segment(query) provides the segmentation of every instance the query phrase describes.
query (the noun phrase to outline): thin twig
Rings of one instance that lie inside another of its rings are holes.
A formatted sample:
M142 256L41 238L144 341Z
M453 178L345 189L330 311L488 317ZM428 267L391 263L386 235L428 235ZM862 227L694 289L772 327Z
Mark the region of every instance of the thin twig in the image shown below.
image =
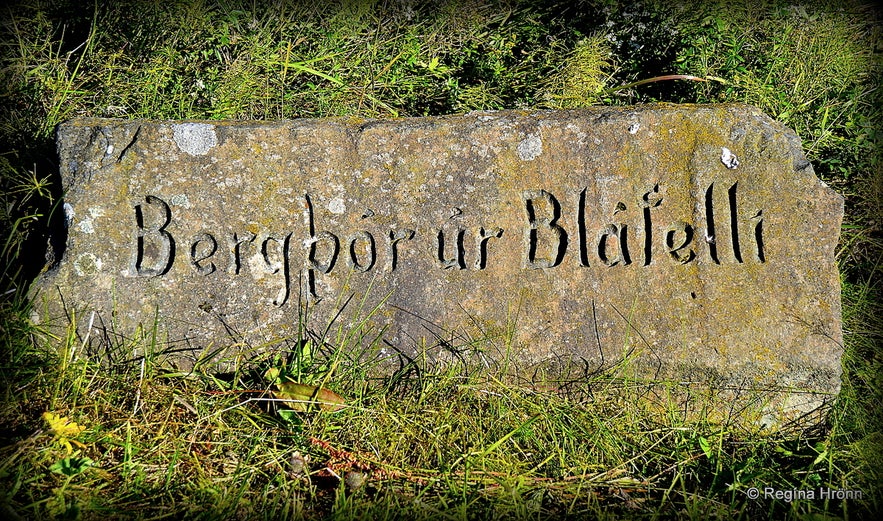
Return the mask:
M704 77L699 77L691 75L676 74L653 77L641 80L608 89L602 91L602 95L612 94L617 91L633 87L655 82L673 80L687 80L692 81L707 82L711 80L726 83L724 79L712 76Z

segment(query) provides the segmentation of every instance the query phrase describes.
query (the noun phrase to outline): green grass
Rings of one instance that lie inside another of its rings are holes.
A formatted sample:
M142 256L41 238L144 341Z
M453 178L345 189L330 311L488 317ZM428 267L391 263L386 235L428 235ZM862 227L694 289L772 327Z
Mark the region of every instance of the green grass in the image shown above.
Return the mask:
M883 108L880 15L858 3L694 2L677 7L649 2L640 5L513 2L490 5L465 0L408 6L406 2L179 3L139 2L82 9L70 2L20 2L4 12L0 29L0 203L0 314L0 517L11 519L201 519L360 518L517 519L574 518L865 519L883 508L883 392L883 308L880 303L883 202L880 113ZM131 338L94 353L72 333L52 339L28 321L27 285L44 266L43 253L60 191L52 134L57 123L76 116L267 119L345 115L376 117L433 115L502 108L560 108L653 101L753 103L797 131L818 174L847 198L847 211L838 258L842 276L845 341L843 391L820 425L760 435L681 413L682 389L617 384L607 374L577 382L539 385L501 373L423 364L395 379L378 378L346 356L346 335L327 345L315 339L291 353L284 370L343 395L347 405L338 411L288 412L269 402L263 368L284 365L281 357L232 374L171 373L157 356L125 364L132 351L155 352L150 331L126 332ZM745 491L752 485L787 490L827 487L864 492L861 501L749 500ZM693 75L709 81L642 81L670 74Z

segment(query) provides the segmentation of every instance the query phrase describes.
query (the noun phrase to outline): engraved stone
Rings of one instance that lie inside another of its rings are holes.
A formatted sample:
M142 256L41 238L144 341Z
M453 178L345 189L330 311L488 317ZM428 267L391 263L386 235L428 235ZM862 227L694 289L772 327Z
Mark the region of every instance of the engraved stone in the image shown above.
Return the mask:
M844 200L816 178L795 134L753 108L742 105L701 106L653 105L568 111L503 111L445 117L386 120L331 119L266 122L183 122L76 119L57 130L66 220L57 263L37 281L32 292L35 319L51 332L74 320L81 340L95 346L125 346L132 334L156 335L156 354L178 368L239 364L262 352L286 350L298 342L298 323L333 343L349 332L347 349L364 360L388 359L390 368L424 355L442 361L464 358L534 370L538 367L618 368L621 376L705 386L738 398L744 390L769 390L754 422L777 423L809 411L839 392L842 343L839 278L834 259Z

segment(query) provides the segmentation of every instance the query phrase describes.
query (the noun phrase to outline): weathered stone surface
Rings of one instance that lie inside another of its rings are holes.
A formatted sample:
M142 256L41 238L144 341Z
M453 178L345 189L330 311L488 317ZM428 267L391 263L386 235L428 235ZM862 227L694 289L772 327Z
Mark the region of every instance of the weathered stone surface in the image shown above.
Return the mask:
M185 366L223 346L217 357L250 356L257 349L281 349L298 336L298 322L306 315L310 330L367 331L359 342L380 356L449 353L437 345L467 349L478 339L489 361L509 356L523 364L549 360L583 360L592 368L615 365L628 356L637 375L693 381L722 387L792 389L775 406L800 412L839 391L841 342L839 278L833 259L842 217L842 198L816 179L795 135L750 106L657 106L570 111L490 112L451 117L369 121L345 119L251 122L232 121L188 122L81 119L62 124L57 133L68 227L60 262L34 285L35 316L44 323L62 325L74 312L83 337L113 339L156 325L160 346L175 349L174 363Z

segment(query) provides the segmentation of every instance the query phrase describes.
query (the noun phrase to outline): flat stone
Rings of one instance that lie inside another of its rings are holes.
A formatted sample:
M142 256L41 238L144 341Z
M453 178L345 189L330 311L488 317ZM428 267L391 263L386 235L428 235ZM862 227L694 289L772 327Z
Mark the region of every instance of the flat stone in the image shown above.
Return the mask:
M502 111L445 117L382 120L334 119L262 122L75 119L57 130L67 229L57 263L33 285L34 319L50 329L74 322L88 344L121 346L138 333L156 339L155 351L177 368L238 364L259 353L290 349L302 335L298 324L364 360L462 359L527 368L576 366L594 371L617 366L628 377L741 391L772 390L756 421L775 423L809 411L838 393L842 342L839 275L834 260L844 200L816 177L796 135L754 108L742 105L650 105L565 111Z

